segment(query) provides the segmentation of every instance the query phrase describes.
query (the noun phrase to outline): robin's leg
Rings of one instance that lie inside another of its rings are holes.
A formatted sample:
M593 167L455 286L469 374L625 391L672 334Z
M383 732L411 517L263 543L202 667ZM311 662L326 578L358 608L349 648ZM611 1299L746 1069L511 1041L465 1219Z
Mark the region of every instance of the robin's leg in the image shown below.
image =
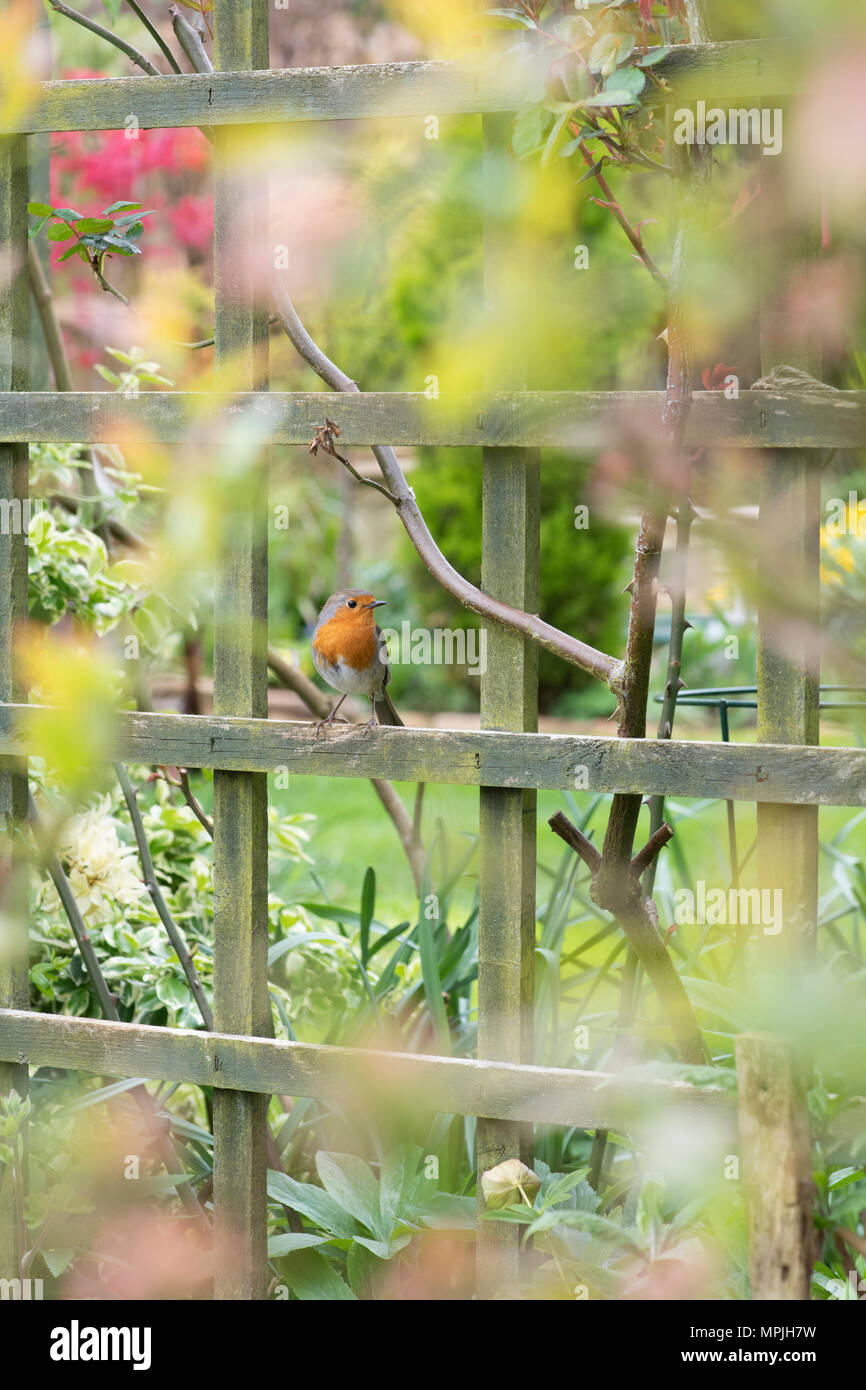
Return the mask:
M364 727L370 728L377 725L378 721L376 713L376 696L374 692L370 697L371 703L371 718L369 719Z
M315 737L318 738L321 728L325 725L334 722L338 711L343 702L348 697L345 693L336 704L332 708L327 716L315 722ZM342 720L339 722L347 722Z

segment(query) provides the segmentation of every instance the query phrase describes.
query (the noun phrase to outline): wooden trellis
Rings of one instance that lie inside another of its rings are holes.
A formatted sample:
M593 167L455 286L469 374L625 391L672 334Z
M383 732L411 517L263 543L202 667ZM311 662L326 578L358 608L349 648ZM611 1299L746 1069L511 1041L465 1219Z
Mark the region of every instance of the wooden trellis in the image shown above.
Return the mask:
M124 761L215 769L215 1032L190 1032L29 1013L26 939L15 940L0 962L0 1085L26 1090L28 1064L214 1086L214 1204L220 1261L217 1296L258 1299L266 1290L265 1106L270 1093L337 1096L350 1078L367 1086L373 1104L397 1090L422 1094L430 1110L479 1116L479 1160L484 1166L520 1149L532 1122L620 1128L641 1122L628 1086L592 1073L533 1067L530 1025L534 940L535 790L572 787L574 766L585 768L589 791L720 797L761 803L764 848L793 833L802 852L795 916L801 934L814 934L818 804L866 805L866 751L818 748L811 668L773 657L772 631L763 628L758 699L765 742L750 747L538 735L534 645L492 627L479 733L391 729L313 741L304 725L266 720L266 500L261 459L251 480L249 508L223 545L216 594L214 716L119 715L108 755ZM306 443L326 412L337 417L345 443L484 445L483 583L490 593L532 611L538 605L538 447L596 445L623 407L659 419L659 393L540 393L520 390L520 383L489 381L485 392L444 403L413 394L267 393L265 313L235 254L242 235L233 148L238 128L251 124L458 112L483 114L487 146L501 139L498 114L512 111L523 97L518 78L503 69L467 72L444 62L268 72L268 0L216 0L217 67L215 74L41 83L0 132L0 238L20 263L11 290L0 301L0 497L26 498L28 441L110 442L122 418L122 438L207 442L222 434L227 409L265 420L272 443ZM279 765L301 774L455 782L480 787L479 1060L398 1056L272 1040L267 987L266 773ZM184 393L150 393L129 401L108 393L28 393L26 273L27 136L37 132L121 128L132 110L143 127L207 125L215 134L216 362L230 363L243 388L216 421ZM755 456L767 479L764 504L797 507L797 562L802 573L817 580L815 449L866 445L866 393L787 394L752 391L731 402L714 393L696 393L688 424L687 443L775 451ZM26 755L37 752L32 717L12 670L12 630L26 612L26 550L23 536L1 534L0 550L0 809L13 826L26 818ZM660 67L682 101L706 92L777 97L796 79L785 44L756 42L678 48ZM808 1258L801 1224L782 1185L751 1212L754 1294L808 1297ZM641 1100L716 1123L729 1143L735 1133L733 1107L723 1093L658 1081L642 1088ZM742 1141L755 1147L762 1094L758 1048L745 1048L740 1107ZM516 1259L515 1231L486 1225L480 1241L482 1292ZM766 1272L766 1234L781 1231L794 1276L780 1288ZM0 1274L15 1276L18 1253L14 1221L0 1219ZM771 1074L797 1116L793 1081L776 1066ZM494 245L499 230L489 217L485 240ZM10 1194L3 1189L1 1218L10 1216Z

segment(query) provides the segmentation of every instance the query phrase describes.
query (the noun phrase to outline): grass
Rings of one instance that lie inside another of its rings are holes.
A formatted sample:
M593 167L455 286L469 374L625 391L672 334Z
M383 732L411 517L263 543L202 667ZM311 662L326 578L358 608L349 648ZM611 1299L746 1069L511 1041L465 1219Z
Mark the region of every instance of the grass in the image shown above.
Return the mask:
M366 867L375 867L378 886L378 911L387 919L410 915L415 894L406 859L391 823L368 780L293 776L288 789L270 793L280 814L301 811L315 815L310 850L316 869L294 868L273 887L289 900L326 896L336 904L357 908ZM667 814L678 832L667 855L707 881L726 885L729 871L726 806L724 802L681 801L675 798L668 803ZM452 862L478 830L478 788L443 784L427 784L424 803L424 839L429 845L439 824L445 828ZM547 819L559 808L569 812L564 793L543 790L538 796L538 852L540 864L557 864L561 848L547 828ZM742 802L735 807L739 854L741 860L755 840L755 804ZM818 821L823 842L837 835L854 816L851 807L822 807ZM474 861L455 894L455 906L468 908L474 892ZM866 832L861 825L852 834L845 849L866 859ZM821 731L824 743L840 745L851 741L841 729ZM592 818L596 841L603 835L607 797ZM414 783L396 784L411 816L414 797ZM590 806L592 795L586 792L573 798L582 809ZM737 741L752 741L754 728L738 731ZM638 841L648 833L648 815L641 816ZM706 724L701 732L689 729L687 737L706 737ZM540 881L539 896L545 891Z

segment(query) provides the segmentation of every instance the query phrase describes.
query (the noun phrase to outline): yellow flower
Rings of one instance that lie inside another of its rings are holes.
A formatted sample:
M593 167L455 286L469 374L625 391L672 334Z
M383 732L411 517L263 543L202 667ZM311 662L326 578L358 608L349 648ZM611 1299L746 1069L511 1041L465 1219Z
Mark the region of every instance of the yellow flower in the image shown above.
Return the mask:
M854 557L849 547L845 545L839 545L833 548L833 559L839 567L848 573L852 573L856 570L856 565Z

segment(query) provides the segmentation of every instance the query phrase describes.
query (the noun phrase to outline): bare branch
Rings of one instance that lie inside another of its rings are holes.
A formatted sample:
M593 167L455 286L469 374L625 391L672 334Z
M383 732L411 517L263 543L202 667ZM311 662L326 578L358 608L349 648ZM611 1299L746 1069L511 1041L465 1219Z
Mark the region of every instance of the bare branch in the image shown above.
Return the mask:
M181 69L171 50L153 23L144 12L136 0L125 0L129 7L136 15L158 45L174 73L180 75Z
M214 824L212 818L207 816L191 789L187 770L180 768L179 773L179 785L186 802L209 836L213 841L214 835Z
M124 766L115 763L115 771L128 809L146 886L154 906L164 926L182 967L191 991L197 1003L205 1028L213 1032L213 1015L184 936L174 921L158 883L147 837L134 787Z
M667 279L654 260L644 244L639 231L630 222L599 169L593 175L606 200L602 205L608 208L614 218L622 228L640 260L665 294L668 288ZM585 146L581 145L580 150L585 162L592 168L596 162ZM572 126L576 133L577 127Z
M599 851L585 835L566 817L562 811L558 811L547 821L552 830L572 848L589 868L593 874L597 873L601 863L602 857Z
M82 26L124 53L132 62L148 75L155 76L162 76L158 68L136 49L114 33L65 4L62 0L49 0L52 9L59 14Z
M620 877L616 894L609 889L603 901L599 893L600 874L606 868L605 859L578 829L560 811L548 821L553 831L568 843L591 868L593 875L591 894L595 902L615 917L656 991L675 1038L679 1055L684 1062L699 1063L705 1061L705 1050L688 995L659 933L651 903L644 899L637 878L629 873Z
M169 11L174 32L183 50L195 71L200 72L213 72L213 65L205 49L201 34L186 19L176 4L170 4ZM208 131L203 131L209 138Z
M674 828L666 822L652 834L643 847L633 858L631 862L631 873L638 878L653 863L661 850L674 836Z
M45 343L54 376L56 389L60 392L74 390L70 365L53 305L53 299L47 278L33 241L29 239L27 250L27 268L31 295L39 317Z
M376 445L373 450L403 525L419 556L438 583L464 606L493 622L517 632L599 678L616 691L622 666L620 661L556 629L539 618L493 598L471 584L451 566L436 544L391 446ZM275 306L287 334L298 352L333 390L349 393L359 392L359 387L318 348L303 326L279 275L272 272L271 281Z

